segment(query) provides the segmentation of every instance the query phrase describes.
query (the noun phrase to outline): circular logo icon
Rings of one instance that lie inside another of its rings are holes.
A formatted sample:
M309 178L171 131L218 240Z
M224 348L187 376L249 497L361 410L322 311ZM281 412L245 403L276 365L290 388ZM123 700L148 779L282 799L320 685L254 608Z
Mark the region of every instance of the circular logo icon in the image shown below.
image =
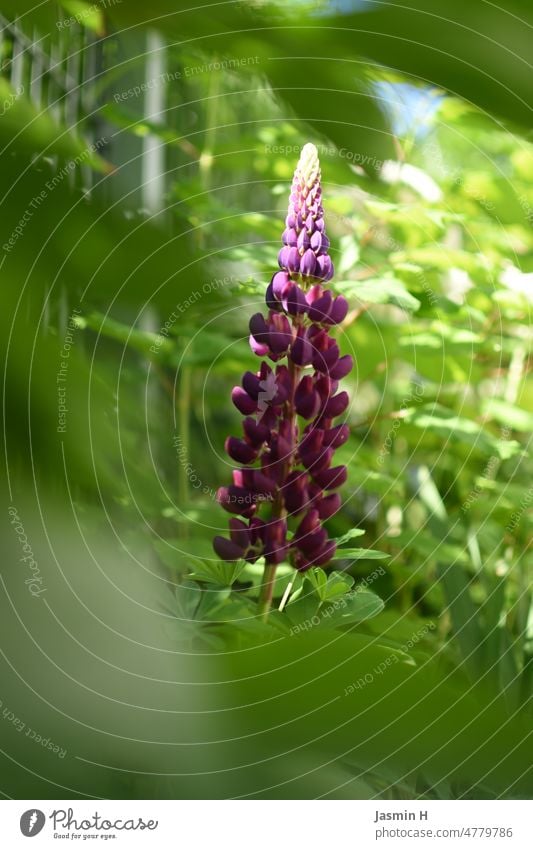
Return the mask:
M44 813L37 809L30 809L23 813L20 819L20 829L23 835L27 837L33 837L40 833L45 824L46 818Z

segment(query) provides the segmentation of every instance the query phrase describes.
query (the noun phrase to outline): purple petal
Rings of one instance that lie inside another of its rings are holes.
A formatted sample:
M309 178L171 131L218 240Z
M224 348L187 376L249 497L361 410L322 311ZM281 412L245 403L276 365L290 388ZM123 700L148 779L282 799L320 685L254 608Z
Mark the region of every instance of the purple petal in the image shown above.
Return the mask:
M285 315L274 314L270 317L269 338L269 344L270 348L274 354L280 354L285 352L289 346L292 340L292 335L290 323Z
M299 524L295 532L295 538L300 538L315 532L320 526L320 521L318 511L313 508L306 515Z
M310 561L316 557L319 556L324 547L327 542L327 531L321 528L314 533L295 539L295 544L306 556Z
M339 359L337 363L330 369L329 373L331 378L335 380L340 380L350 373L353 367L353 358L349 355L345 355Z
M289 253L291 249L287 245L279 251L278 256L278 263L281 269L287 269L288 264Z
M256 510L255 497L250 491L243 488L231 485L232 486L219 488L217 495L217 502L226 510L231 513L245 515L251 515Z
M290 212L287 216L285 222L287 228L290 229L294 229L296 225L297 220L295 215L294 212Z
M334 299L329 315L328 320L329 321L334 324L339 324L343 321L347 314L349 306L347 300L343 296L339 296Z
M233 518L229 520L230 536L233 543L245 551L247 550L251 543L251 535L250 530L245 523L238 519Z
M268 286L265 295L265 300L267 307L271 310L278 311L282 309L280 302L276 298L274 293L272 281Z
M296 315L301 314L307 311L308 307L304 292L300 288L297 284L290 280L283 289L282 300L282 305L285 311L292 315Z
M257 450L242 440L229 436L225 442L225 449L228 455L234 460L239 463L246 464L253 462L257 457Z
M285 267L289 272L296 273L300 270L300 255L296 247L288 248L287 261Z
M320 405L320 397L314 387L312 376L308 375L302 378L296 390L294 399L295 401L295 407L298 414L307 419L314 418L318 412Z
M257 401L258 395L260 391L260 378L255 374L249 371L244 373L242 380L242 385L244 389L247 393L253 400Z
M298 236L297 241L297 248L302 255L310 246L310 239L306 229L302 229L302 230Z
M277 487L273 481L257 469L238 469L233 471L233 478L235 486L246 489L254 493L260 498L265 498L276 493Z
M337 344L327 336L328 342L328 347L324 349L322 346L317 345L313 353L313 364L316 370L326 374L330 373L331 369L335 366L339 358L339 349Z
M329 495L325 496L319 500L316 506L321 520L327 520L337 513L341 506L341 499L338 493L332 493Z
M255 546L259 542L263 541L264 534L265 522L257 517L253 517L250 521L249 527L250 533L251 544Z
M216 536L213 541L213 547L217 555L223 560L227 562L235 562L242 559L244 553L242 549L232 541L220 536Z
M333 541L328 541L318 556L313 559L313 564L316 566L322 566L326 565L330 562L334 555L336 551L336 543Z
M309 290L306 294L306 300L310 306L324 294L324 289L318 284L314 284Z
M328 255L322 255L317 257L316 262L316 266L315 277L325 282L329 281L333 277L334 271L333 263Z
M321 323L327 320L332 303L332 294L327 290L323 295L313 302L309 309L309 317L311 321Z
M262 357L267 355L269 352L269 348L267 344L263 343L258 343L252 335L249 336L249 342L252 352L258 356Z
M251 318L249 324L250 333L259 344L268 345L269 337L269 328L262 313L256 313Z
M335 489L344 484L347 479L347 469L345 465L323 470L312 477L323 490Z
M253 446L257 448L269 438L270 433L269 428L263 424L257 423L253 418L246 418L243 422L243 429L246 436Z
M303 335L298 335L298 336L293 343L290 352L290 357L293 362L298 365L303 366L311 364L313 357L313 349L311 344L307 338Z
M349 397L346 392L342 392L328 399L323 411L323 417L328 419L330 418L334 418L342 414L347 408L349 404Z
M309 500L307 489L308 477L306 473L299 471L293 471L288 475L284 485L282 487L283 501L288 512L292 515L300 513L307 505Z
M326 250L329 246L329 239L324 234L317 230L315 230L312 235L310 239L310 246L312 250L316 253Z
M302 452L300 449L300 455L303 465L313 474L321 471L329 466L333 457L334 452L333 448L322 448L314 452Z
M348 440L350 432L349 428L346 424L342 424L335 427L324 432L324 444L335 449L343 445Z
M284 232L282 236L282 240L284 245L291 247L296 247L297 245L298 236L296 230L292 228L287 228Z
M284 287L290 282L290 278L287 272L283 271L279 271L274 274L271 281L272 290L273 294L276 299L281 300L283 293Z
M287 525L285 520L280 519L268 522L265 526L264 533L264 554L266 562L272 565L281 563L285 558L288 551L288 547L286 541Z
M318 451L322 446L325 432L319 428L312 428L306 432L301 441L299 447L300 451Z
M301 258L299 265L300 273L304 276L306 276L313 277L316 265L316 258L314 253L309 247L305 252Z
M256 412L257 408L257 404L248 394L245 390L240 387L234 387L231 394L232 401L238 410L244 415L249 415Z

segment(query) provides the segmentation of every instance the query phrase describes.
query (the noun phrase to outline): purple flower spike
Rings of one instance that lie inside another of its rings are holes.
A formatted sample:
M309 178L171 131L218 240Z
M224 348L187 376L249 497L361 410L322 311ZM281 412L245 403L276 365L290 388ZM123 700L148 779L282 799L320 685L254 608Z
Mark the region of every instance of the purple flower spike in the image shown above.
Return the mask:
M286 223L278 258L280 269L273 276L266 291L267 316L257 312L250 320L250 343L253 353L276 364L272 366L264 359L258 371L248 370L232 392L232 401L244 417L242 438L229 436L225 443L226 454L240 466L234 470L232 484L219 490L216 500L233 516L229 521L229 538L216 537L213 544L217 556L230 563L240 559L252 562L263 556L269 570L288 559L298 571L329 564L336 550L323 524L341 509L341 498L336 490L347 480L346 466L333 466L335 451L350 438L347 424L333 426L332 421L348 409L349 394L338 390L339 383L353 368L353 358L348 355L341 356L338 343L332 335L332 328L342 322L348 313L348 303L343 296L334 297L324 285L334 276L321 199L320 170L316 148L309 144L304 147L294 174Z

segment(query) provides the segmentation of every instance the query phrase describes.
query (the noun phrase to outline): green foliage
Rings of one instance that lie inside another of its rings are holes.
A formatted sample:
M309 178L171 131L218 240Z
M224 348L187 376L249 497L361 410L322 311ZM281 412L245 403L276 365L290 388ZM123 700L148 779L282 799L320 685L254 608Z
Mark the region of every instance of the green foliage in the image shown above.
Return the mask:
M531 565L533 526L533 388L531 315L533 267L533 146L530 140L531 83L526 28L532 12L526 2L514 2L512 11L481 2L379 3L337 15L330 5L265 3L177 4L154 2L32 4L5 0L1 11L22 16L21 25L43 34L42 47L109 33L99 44L102 73L87 86L92 111L73 127L62 112L37 104L29 80L19 94L7 77L13 55L2 53L2 221L0 345L4 370L6 503L16 506L47 586L46 605L28 595L9 518L2 539L6 553L1 629L10 709L87 760L51 766L4 722L5 792L16 798L46 798L60 786L81 796L197 798L248 795L426 798L530 797L526 746L533 681ZM338 549L332 567L297 574L287 562L277 567L268 621L257 615L265 562L225 564L214 558L210 540L227 528L215 491L231 477L223 439L240 431L240 417L229 400L232 386L255 364L247 342L249 316L263 307L265 286L275 268L290 181L300 147L310 139L320 147L325 214L337 273L333 287L348 298L351 309L337 336L342 353L353 353L357 365L349 379L351 436L337 456L349 469L342 510L327 522ZM145 94L127 94L147 82L147 36L158 26L166 43L161 115L146 114ZM148 203L146 150L164 150L162 214ZM58 375L66 378L66 427L58 429ZM100 151L88 144L99 133L108 140Z

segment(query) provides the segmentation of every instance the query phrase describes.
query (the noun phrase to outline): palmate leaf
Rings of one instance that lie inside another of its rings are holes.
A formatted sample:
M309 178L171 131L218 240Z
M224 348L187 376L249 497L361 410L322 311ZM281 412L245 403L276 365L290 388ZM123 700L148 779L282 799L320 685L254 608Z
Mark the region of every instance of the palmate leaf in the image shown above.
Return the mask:
M308 570L305 574L305 579L309 584L321 603L338 597L348 592L353 585L354 580L350 575L337 572L332 572L328 574L321 568L317 567ZM305 594L305 586L303 591Z
M221 561L195 560L193 567L193 571L189 576L190 579L217 585L223 587L228 587L232 586L242 573L246 565L244 561L240 561L237 563L228 563Z
M309 570L306 574L306 579L309 583L320 601L324 600L327 583L328 578L324 570L318 567ZM305 594L305 585L303 591Z
M328 628L336 628L340 626L353 625L375 617L384 609L384 601L374 593L367 590L355 590L355 591L342 596L329 604L324 604L320 611L321 619L321 627Z
M328 597L325 593L325 584L323 601L318 601L317 595L311 591L305 594L305 583L302 595L295 601L289 604L284 613L292 625L291 634L298 634L316 628L335 629L342 626L358 624L379 614L384 608L384 602L375 594L365 589L357 589L351 592L346 592L345 587L340 594L336 595L334 590L338 585L336 579L331 586L332 595Z

